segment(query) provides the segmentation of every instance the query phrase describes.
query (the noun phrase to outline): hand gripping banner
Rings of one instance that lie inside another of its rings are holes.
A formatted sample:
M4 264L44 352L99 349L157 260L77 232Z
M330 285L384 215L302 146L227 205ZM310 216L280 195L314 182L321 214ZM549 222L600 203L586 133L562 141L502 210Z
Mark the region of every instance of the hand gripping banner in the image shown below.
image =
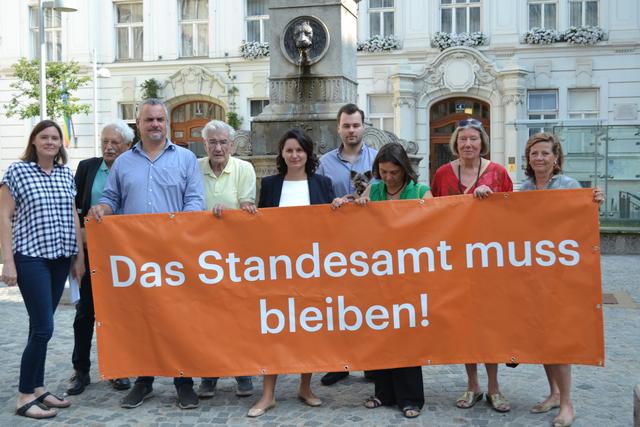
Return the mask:
M221 219L205 212L110 216L100 223L91 220L86 224L96 314L100 373L106 378L144 375L210 377L272 373L318 372L473 362L562 363L604 365L604 346L597 204L593 202L591 189L492 194L486 201L468 195L425 200L377 202L362 207L351 204L334 211L328 205L262 209L254 216L242 211L225 211Z

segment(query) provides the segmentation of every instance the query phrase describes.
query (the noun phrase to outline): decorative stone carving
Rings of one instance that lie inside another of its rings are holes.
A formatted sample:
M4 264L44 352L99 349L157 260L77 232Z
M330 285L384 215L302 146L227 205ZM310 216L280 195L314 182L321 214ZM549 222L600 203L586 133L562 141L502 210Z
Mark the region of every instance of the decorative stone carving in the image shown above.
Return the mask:
M534 68L535 88L547 88L551 86L552 78L551 72L552 68L551 61L539 61L534 64Z
M417 155L418 153L418 146L416 142L414 141L406 140L402 139L398 139L398 142L405 148L406 152L410 155ZM422 157L420 157L421 161Z
M196 94L218 98L226 96L226 85L222 78L200 66L192 65L181 69L172 75L163 82L162 87L165 99L170 99L179 96L191 94Z
M368 126L365 130L363 136L363 141L366 145L378 150L384 145L390 143L399 143L404 147L408 154L416 154L418 151L418 147L416 143L412 141L408 141L403 139L399 139L394 133Z
M357 84L347 79L338 77L312 77L304 76L297 79L270 79L270 104L284 104L305 102L310 103L345 103L352 102L356 97Z
M492 63L477 50L466 47L453 47L442 52L425 70L418 78L423 80L422 93L427 94L445 87L454 92L465 92L474 87L486 87L490 92L499 91L497 80L498 74Z
M393 106L396 108L400 107L415 108L416 102L416 101L415 97L411 96L401 96L394 100Z
M251 136L251 132L244 130L237 130L234 140L236 149L234 154L238 156L252 156Z
M592 85L593 63L592 59L588 58L580 58L576 60L576 85L579 87L588 87Z
M320 61L327 51L330 43L329 33L325 24L318 18L311 16L300 16L290 21L286 26L283 34L281 38L281 48L286 59L297 65L304 65L308 66Z
M255 173L258 180L263 177L275 174L277 173L276 160L276 155L256 155L248 157L241 157L242 159L250 162L254 167Z
M524 93L520 92L513 94L508 94L502 97L504 105L514 104L517 105L524 104L525 100L526 97Z

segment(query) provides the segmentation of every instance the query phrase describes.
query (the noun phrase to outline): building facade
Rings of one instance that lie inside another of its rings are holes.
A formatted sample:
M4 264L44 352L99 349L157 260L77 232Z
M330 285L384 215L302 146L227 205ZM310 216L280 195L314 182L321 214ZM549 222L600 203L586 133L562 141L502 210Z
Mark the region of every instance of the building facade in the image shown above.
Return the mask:
M361 0L358 5L357 99L372 126L389 131L416 144L421 157L420 179L427 182L437 167L452 159L446 144L457 121L472 115L483 122L491 137L490 159L504 165L516 183L523 181L523 147L530 134L543 129L560 134L567 156L566 171L587 186L599 185L608 191L601 215L612 220L640 219L640 3L636 0ZM169 107L171 138L202 155L199 139L202 126L212 118L224 119L231 111L242 121L241 128L250 130L251 121L268 103L269 58L265 56L269 30L269 0L93 0L78 3L78 11L69 14L46 9L45 31L48 60L77 60L93 80L77 94L82 102L92 105L92 114L73 116L75 136L70 144L71 165L98 152L97 128L117 117L135 123L135 105L141 98L142 85L152 79L159 84L159 94ZM0 22L0 173L21 154L34 121L5 117L4 106L14 94L9 86L13 79L10 66L21 57L38 58L38 1L4 0Z

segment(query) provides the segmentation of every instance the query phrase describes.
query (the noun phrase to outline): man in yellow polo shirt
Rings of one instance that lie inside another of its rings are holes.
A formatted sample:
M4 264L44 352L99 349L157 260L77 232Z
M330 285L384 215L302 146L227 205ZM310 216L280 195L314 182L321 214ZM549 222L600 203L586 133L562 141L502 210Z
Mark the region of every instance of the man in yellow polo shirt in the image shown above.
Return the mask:
M256 174L251 163L231 156L235 149L235 130L223 121L214 120L206 124L202 131L207 157L198 160L199 166L203 179L206 209L212 211L214 215L221 216L224 209L242 209L251 213L256 213L255 199L256 193ZM198 394L200 398L214 397L218 378L203 378L198 389ZM249 396L253 394L252 378L248 376L235 377L237 382L236 396Z
M215 215L220 216L223 209L242 209L255 214L256 176L253 166L249 162L230 156L235 151L235 130L223 121L212 120L202 130L205 147L208 157L199 159L199 167L203 176L205 197L205 205L207 210L212 210Z

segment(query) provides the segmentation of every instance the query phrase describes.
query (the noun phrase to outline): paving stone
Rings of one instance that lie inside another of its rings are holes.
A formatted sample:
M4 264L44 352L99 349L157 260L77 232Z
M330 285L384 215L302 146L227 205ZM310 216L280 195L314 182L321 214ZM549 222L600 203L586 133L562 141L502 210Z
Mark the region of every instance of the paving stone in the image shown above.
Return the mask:
M276 407L260 418L250 419L246 417L247 411L260 395L261 379L255 379L256 393L251 398L236 398L234 379L221 379L216 397L202 401L196 410L183 411L177 408L175 389L170 378L158 378L154 384L155 397L145 402L141 407L128 410L119 407L119 401L127 393L113 390L107 382L99 381L95 352L92 356L91 383L83 394L69 397L73 404L52 420L37 422L38 426L70 425L79 426L156 426L161 427L177 425L205 426L212 425L241 426L317 426L330 425L421 426L425 425L442 427L479 426L483 427L504 426L515 427L551 425L555 412L537 415L528 413L529 408L542 399L549 390L542 365L521 365L512 370L500 365L499 376L502 391L512 403L512 412L500 415L489 408L484 401L469 410L455 409L454 400L465 390L466 384L463 365L423 367L426 404L419 419L406 420L396 407L387 407L370 410L362 406L364 399L373 394L373 384L364 379L362 372L353 372L346 380L329 387L322 386L319 381L321 375L313 375L312 389L324 401L320 408L309 408L296 399L299 375L283 375L278 378ZM640 380L640 266L639 257L606 255L602 257L603 292L625 292L637 303L633 309L608 304L604 309L606 356L605 367L574 366L572 396L578 416L573 426L619 427L633 425L633 391ZM0 317L3 321L0 339L0 411L0 426L34 426L33 422L14 415L20 358L24 345L27 326L27 316L18 289L0 286ZM66 390L68 378L72 375L71 359L74 307L61 304L56 314L54 335L49 345L45 378L52 392L61 393ZM481 385L487 385L484 370L479 369Z

